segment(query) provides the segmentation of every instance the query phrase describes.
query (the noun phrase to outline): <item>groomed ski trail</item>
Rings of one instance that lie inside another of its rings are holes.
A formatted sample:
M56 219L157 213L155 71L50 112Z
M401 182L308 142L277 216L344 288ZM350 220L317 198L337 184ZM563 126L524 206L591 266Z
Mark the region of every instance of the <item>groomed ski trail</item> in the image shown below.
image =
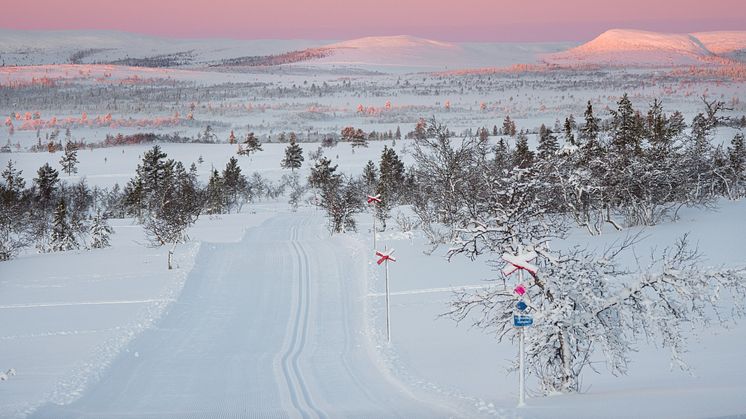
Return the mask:
M180 296L157 326L135 339L92 386L75 402L62 406L47 404L31 415L36 418L351 418L451 418L452 413L431 400L423 402L378 367L364 329L365 279L367 264L363 254L352 251L350 239L329 236L324 227L324 218L317 212L279 215L248 231L241 243L233 244L204 244Z

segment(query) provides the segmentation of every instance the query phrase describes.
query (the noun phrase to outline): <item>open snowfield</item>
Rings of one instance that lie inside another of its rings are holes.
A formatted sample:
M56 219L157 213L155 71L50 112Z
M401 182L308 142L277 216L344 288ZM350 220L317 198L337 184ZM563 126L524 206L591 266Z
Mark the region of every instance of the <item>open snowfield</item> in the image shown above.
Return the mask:
M373 263L370 214L360 214L360 233L329 238L321 212L305 205L294 214L285 203L249 205L242 213L202 219L189 232L193 241L176 249L177 270L166 270L165 249L146 247L141 227L128 220L116 221L113 248L27 256L1 264L3 333L0 359L19 373L1 386L0 398L4 417L21 417L43 404L33 417L110 417L132 412L151 417L261 412L335 417L360 415L417 417L476 416L541 417L715 417L745 413L746 370L740 361L746 334L743 324L713 324L709 329L691 331L690 373L669 368L667 350L642 344L628 376L613 377L599 364L600 375L589 371L583 377L584 394L530 399L527 407L515 409L516 374L505 372L515 360L516 346L508 341L498 345L490 335L438 316L447 311L452 290L503 285L498 274L482 263L457 258L447 263L442 249L427 257L422 234L398 231L396 225L379 235L379 244L394 248L399 259L391 268L392 346L385 343L383 271ZM686 210L680 221L645 229L646 239L635 252L666 245L688 231L714 267L743 265L746 231L744 202L722 202L717 211ZM82 152L81 171L91 184L110 185L101 153L133 155L144 152L136 146ZM165 151L176 158L203 155L217 166L229 155L221 145L164 145ZM593 239L579 229L561 247L579 243L599 248L631 232L607 232ZM338 146L341 162L348 158L358 167L381 152L378 142L351 155L344 145ZM269 147L244 169L272 172L271 162L279 159L281 147ZM25 172L48 158L48 153L13 154ZM122 163L121 176L131 175Z
M0 263L0 373L13 367L18 374L0 382L0 418L92 418L97 417L180 418L266 417L279 418L397 417L616 418L717 418L746 416L746 323L722 322L688 331L690 372L671 365L669 351L650 342L639 343L626 376L613 377L601 356L581 375L582 394L541 397L536 377L528 377L528 405L517 408L517 374L509 370L517 360L517 342L497 342L494 336L444 316L456 291L516 285L488 266L487 259L445 258L445 246L430 254L422 231L404 229L392 218L377 238L379 247L395 248L397 261L390 265L392 343L386 341L384 268L375 264L371 212L357 214L358 232L329 236L323 212L310 204L309 192L295 212L284 197L245 204L239 213L202 217L188 230L189 241L175 248L175 269L167 270L167 247L149 248L142 226L131 219L111 219L115 232L110 248L38 254L30 248L14 260ZM73 40L97 39L74 65L68 58L80 50L46 32L33 36L1 32L0 49L14 66L0 67L0 146L8 144L11 153L0 153L0 169L12 159L29 185L44 162L58 169L61 153L28 151L54 134L62 142L69 127L71 137L93 146L78 151L78 174L59 176L70 185L84 179L89 186L124 187L152 143L98 148L108 135L146 133L196 138L210 125L218 144L159 142L168 157L196 167L199 180L206 184L213 169L222 170L238 148L226 143L231 130L241 141L249 131L257 133L265 149L249 157L237 156L243 174L259 173L274 183L290 171L279 167L287 144L277 142L280 134L296 133L306 159L298 174L305 180L321 140L348 126L383 133L399 129L404 137L421 118L436 117L458 135L484 127L490 131L508 115L528 134L532 148L541 123L552 128L571 113L579 120L588 100L603 119L625 91L641 111L661 97L666 112L681 111L687 122L705 107L702 98L722 100L728 108L722 114L738 119L746 113L746 76L741 67L667 67L682 53L688 66L710 51L742 58L743 32L648 37L671 53L651 68L587 67L572 54L600 52L605 60L641 40L632 32L615 33L626 42L581 47L554 56L574 60L579 69L533 68L543 58L576 45L563 44L452 44L407 37L369 38L338 43L301 41L223 42L223 50L199 40L174 42L114 34L76 34ZM579 227L551 247L564 250L576 245L600 249L642 230L645 239L622 259L630 266L688 233L712 268L746 267L746 201L719 200L713 209L682 208L679 221L592 236ZM384 146L394 148L406 165L412 164L412 139L371 141L368 147L354 150L346 142L322 151L344 173L357 176L368 161L378 162ZM338 53L317 59L266 67L209 67L217 61L332 46ZM177 54L193 50L191 64L158 69L113 63L125 56L147 57ZM726 145L742 127L718 127L713 142ZM645 47L627 55L636 59L658 53Z

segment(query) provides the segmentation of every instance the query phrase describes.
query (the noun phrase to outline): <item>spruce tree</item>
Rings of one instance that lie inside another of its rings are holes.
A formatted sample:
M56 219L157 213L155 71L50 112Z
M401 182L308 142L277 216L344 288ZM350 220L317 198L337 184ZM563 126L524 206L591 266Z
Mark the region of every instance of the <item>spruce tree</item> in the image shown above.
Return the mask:
M516 143L516 147L513 153L513 166L520 168L526 168L530 167L533 163L534 158L534 154L529 148L528 143L528 139L525 133L521 132L518 136Z
M239 204L239 199L241 192L245 189L247 182L245 176L241 173L241 169L238 165L238 161L235 157L231 157L222 174L222 178L227 207L229 211Z
M205 191L205 210L207 214L214 215L223 213L225 204L225 199L224 195L223 182L218 171L213 169L212 173Z
M581 130L581 137L585 142L594 141L594 142L598 140L599 126L599 122L598 118L594 117L592 105L590 99L587 103L586 109L584 113L585 123Z
M72 174L77 173L77 168L76 166L78 162L77 155L77 151L71 142L68 142L64 150L64 153L59 162L62 167L62 171L66 173L69 177Z
M564 126L565 141L572 145L577 145L576 142L575 137L573 132L576 127L576 124L573 115L571 115L565 119Z
M254 153L258 151L262 151L262 146L259 140L253 132L249 132L246 137L242 144L239 148L238 155L245 155L249 156Z
M110 246L110 235L113 234L113 230L109 224L105 215L103 215L99 209L93 217L91 223L91 247L96 249L105 248Z
M50 244L52 251L63 251L75 249L79 247L76 239L75 239L73 230L68 221L66 204L64 198L61 198L54 212Z
M288 169L294 170L300 168L304 159L302 147L298 146L291 134L291 141L289 145L285 151L285 156L281 163L281 167Z
M370 194L374 193L375 188L378 180L378 175L376 167L373 161L369 160L363 170L363 180L365 183L367 193Z
M557 140L550 129L546 128L545 124L542 124L539 131L538 157L544 160L548 159L555 155L559 148Z
M43 166L38 169L37 176L34 180L37 188L37 201L39 202L41 209L47 209L50 205L57 189L57 185L59 182L59 173L46 162Z

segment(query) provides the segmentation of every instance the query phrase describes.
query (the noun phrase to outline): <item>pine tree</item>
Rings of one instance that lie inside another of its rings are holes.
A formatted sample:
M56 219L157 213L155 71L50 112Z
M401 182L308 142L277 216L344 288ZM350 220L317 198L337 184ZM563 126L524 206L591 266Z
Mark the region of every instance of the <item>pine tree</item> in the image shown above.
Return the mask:
M300 168L304 159L302 147L298 146L291 134L291 141L289 145L285 151L285 156L281 163L281 167L288 169L294 170Z
M390 210L398 201L405 179L405 172L403 164L394 150L385 146L384 145L379 166L379 170L380 176L375 191L376 195L380 195L381 202L376 207L377 217L381 222L382 229L386 230L386 221L389 217Z
M25 181L21 175L22 171L18 170L12 160L8 160L6 167L0 175L0 179L1 177L4 184L0 184L0 201L5 206L9 207L17 203L21 198L22 193L25 188Z
M555 155L559 148L557 140L550 129L546 128L547 127L542 123L539 132L538 157L543 160L548 159Z
M373 161L369 160L363 170L363 180L366 186L366 192L371 195L374 191L378 180L378 175L376 167Z
M235 157L231 157L222 174L223 187L226 199L226 203L229 211L237 205L240 207L239 199L241 192L245 189L247 182L245 176L241 173L241 169L238 165L238 161Z
M506 116L503 122L503 134L506 135L513 137L516 135L516 128L515 121L511 120L510 116Z
M173 169L174 160L166 160L167 154L161 150L160 145L154 145L152 149L148 150L144 155L141 163L136 170L136 177L140 179L142 183L142 197L146 208L153 208L159 204L158 200L162 194L163 189L168 185Z
M249 156L253 153L258 151L262 151L262 146L259 140L253 132L249 132L246 137L242 144L239 148L238 155L245 155Z
M730 166L733 172L734 178L734 188L738 197L743 196L741 190L744 185L742 185L743 180L746 175L746 147L744 143L744 137L742 133L737 133L731 141L731 145L728 149L728 157L730 162Z
M322 191L339 183L340 175L336 173L337 165L331 166L331 160L325 157L321 157L310 171L308 182L311 187Z
M220 214L224 212L225 201L223 187L223 183L219 173L217 170L213 169L212 173L205 191L206 196L205 203L205 209L206 213L211 215Z
M110 235L113 234L113 230L108 223L106 216L101 214L99 209L93 217L91 223L91 247L96 249L105 248L110 246Z
M52 201L55 192L56 192L59 181L59 173L46 162L43 166L38 169L37 174L37 178L34 179L37 189L37 199L42 209L48 208Z
M59 162L62 167L62 171L66 173L69 177L72 174L77 173L77 168L76 166L78 162L77 155L77 151L71 142L68 142L64 150L64 153Z
M518 136L516 143L516 147L513 153L513 164L515 167L524 168L530 167L533 163L534 157L534 153L529 149L528 144L528 139L525 133L521 132Z
M394 139L397 140L401 140L401 131L399 126L397 126L394 136Z
M494 136L498 136L499 134L499 133L497 125L494 125L492 131L492 135Z
M54 212L50 245L52 251L65 251L75 249L79 247L73 231L68 221L66 204L64 198L61 198Z
M228 138L229 144L235 144L236 142L236 138L233 130L231 130Z
M612 120L613 136L611 140L611 144L617 151L623 160L628 160L631 155L635 154L639 155L641 151L642 127L642 117L633 109L632 104L626 92L619 101L617 111L611 110Z
M480 141L487 141L489 138L489 132L486 128L482 127L483 128L479 129L479 137Z
M565 141L572 145L576 145L575 137L573 132L576 127L576 123L572 114L567 118L565 119L564 126Z
M599 122L598 118L594 117L592 105L590 99L587 103L587 107L584 113L585 123L581 130L581 137L585 142L598 140L599 126Z

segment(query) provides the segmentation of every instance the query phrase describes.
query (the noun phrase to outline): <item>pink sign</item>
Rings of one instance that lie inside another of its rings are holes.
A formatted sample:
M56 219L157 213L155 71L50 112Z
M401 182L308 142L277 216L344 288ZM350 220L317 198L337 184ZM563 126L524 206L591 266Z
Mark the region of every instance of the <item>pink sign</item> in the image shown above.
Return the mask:
M523 284L519 284L515 287L514 292L521 296L525 294L526 290L525 286Z

